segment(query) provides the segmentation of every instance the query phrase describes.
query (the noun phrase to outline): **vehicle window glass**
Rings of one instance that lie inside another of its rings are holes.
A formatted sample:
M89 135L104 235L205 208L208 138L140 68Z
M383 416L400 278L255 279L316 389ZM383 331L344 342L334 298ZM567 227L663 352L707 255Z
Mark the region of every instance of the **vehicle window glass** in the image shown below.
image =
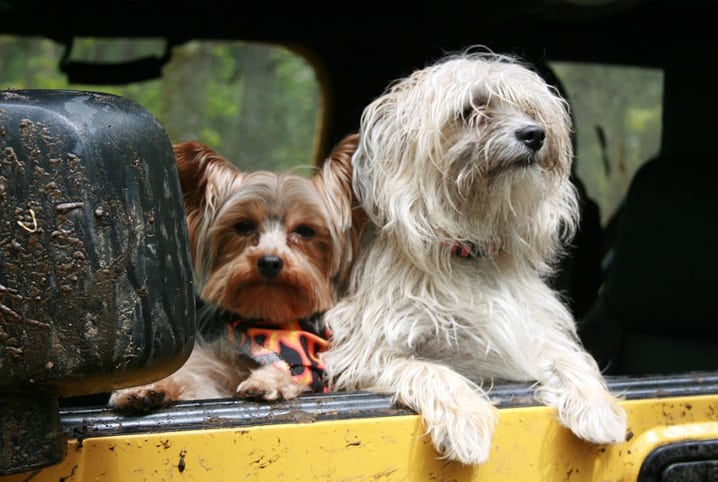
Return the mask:
M165 65L161 79L118 85L90 85L70 84L58 67L65 51L64 46L49 39L0 35L0 89L67 89L88 90L115 94L130 98L149 110L164 126L172 143L194 139L203 142L244 169L283 169L296 166L307 166L314 163L321 100L318 78L311 64L301 55L280 46L236 41L192 41L173 47L171 61ZM150 56L162 56L165 46L163 39L115 39L79 38L74 41L70 59L79 62L123 62Z
M663 77L662 70L626 66L563 62L552 62L551 67L561 80L572 108L576 135L576 174L584 183L588 194L600 207L602 224L606 225L624 197L630 181L638 167L658 153L660 147Z

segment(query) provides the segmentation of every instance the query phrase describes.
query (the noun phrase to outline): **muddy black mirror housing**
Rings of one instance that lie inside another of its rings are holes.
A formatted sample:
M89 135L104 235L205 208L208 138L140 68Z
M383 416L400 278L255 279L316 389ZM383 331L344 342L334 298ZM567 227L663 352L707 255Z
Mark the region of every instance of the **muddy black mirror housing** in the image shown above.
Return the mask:
M0 91L0 432L0 475L38 468L61 461L68 446L59 422L58 398L104 392L117 388L149 382L176 370L188 356L194 340L195 320L191 268L181 192L170 141L160 123L140 105L121 97L91 92L47 90Z

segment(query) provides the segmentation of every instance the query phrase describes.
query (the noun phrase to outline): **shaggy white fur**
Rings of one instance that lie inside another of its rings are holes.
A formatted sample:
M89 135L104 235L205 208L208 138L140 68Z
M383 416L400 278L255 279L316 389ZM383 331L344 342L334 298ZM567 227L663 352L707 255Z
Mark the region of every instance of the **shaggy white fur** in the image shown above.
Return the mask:
M538 75L514 58L474 50L450 56L393 84L363 111L359 147L353 158L355 192L370 221L350 281L349 294L324 316L332 334L331 348L323 356L332 390L366 389L394 395L395 401L419 412L436 449L446 458L473 465L487 461L498 412L480 384L495 379L536 382L538 400L557 409L559 421L581 438L598 443L616 443L625 440L627 415L608 390L596 362L580 345L571 314L545 281L566 240L573 236L578 218L577 196L569 178L572 152L568 106ZM472 255L458 256L452 246L472 246Z

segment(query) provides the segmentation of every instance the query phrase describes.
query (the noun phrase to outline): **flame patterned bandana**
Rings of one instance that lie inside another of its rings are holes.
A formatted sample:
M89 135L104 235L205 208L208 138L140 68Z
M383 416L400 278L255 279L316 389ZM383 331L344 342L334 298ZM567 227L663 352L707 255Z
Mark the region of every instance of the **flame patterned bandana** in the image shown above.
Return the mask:
M296 383L306 386L312 393L324 393L328 391L324 378L324 366L318 355L328 347L329 331L322 322L320 314L308 319L302 319L280 324L254 319L248 320L231 314L227 324L227 337L239 348L242 353L262 366L272 364L288 371Z

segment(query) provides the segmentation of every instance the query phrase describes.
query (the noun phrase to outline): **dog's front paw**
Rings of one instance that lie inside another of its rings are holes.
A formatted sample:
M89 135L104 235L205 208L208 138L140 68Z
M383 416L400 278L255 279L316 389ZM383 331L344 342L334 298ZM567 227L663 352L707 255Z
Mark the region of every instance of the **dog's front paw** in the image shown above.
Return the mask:
M249 377L238 385L236 392L238 397L271 401L282 399L286 400L295 398L307 388L298 384L294 381L288 371L273 365L266 365L252 371Z
M110 407L117 410L140 413L146 412L166 406L173 401L167 392L160 386L153 384L143 386L124 389L114 391L111 395L108 403Z
M495 426L497 418L497 410L492 403L474 393L467 387L465 397L460 405L454 405L455 399L434 410L424 409L422 413L425 426L434 446L444 459L458 461L467 465L481 464L488 460Z
M616 399L606 392L587 399L578 401L574 400L568 401L559 410L560 419L576 436L590 442L601 444L613 444L626 441L627 432L627 419L625 410L620 406Z

